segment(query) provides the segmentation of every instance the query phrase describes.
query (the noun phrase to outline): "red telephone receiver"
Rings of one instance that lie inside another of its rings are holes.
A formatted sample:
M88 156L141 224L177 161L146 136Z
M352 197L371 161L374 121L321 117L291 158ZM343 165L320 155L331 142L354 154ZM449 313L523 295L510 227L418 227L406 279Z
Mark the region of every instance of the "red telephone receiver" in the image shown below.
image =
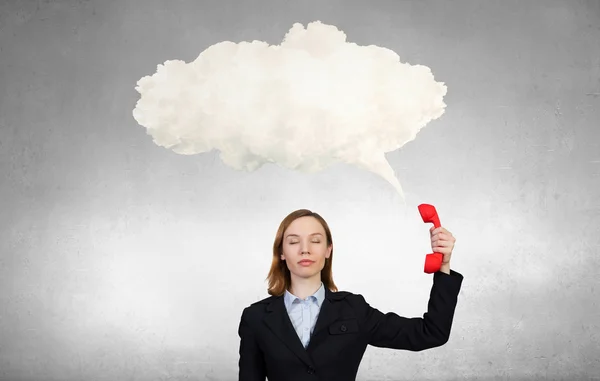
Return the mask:
M429 204L418 204L418 209L424 222L427 223L433 223L435 228L437 228L441 226L439 218L436 210L434 206ZM424 267L424 272L428 274L434 273L440 270L443 259L443 253L434 252L436 253L427 254Z

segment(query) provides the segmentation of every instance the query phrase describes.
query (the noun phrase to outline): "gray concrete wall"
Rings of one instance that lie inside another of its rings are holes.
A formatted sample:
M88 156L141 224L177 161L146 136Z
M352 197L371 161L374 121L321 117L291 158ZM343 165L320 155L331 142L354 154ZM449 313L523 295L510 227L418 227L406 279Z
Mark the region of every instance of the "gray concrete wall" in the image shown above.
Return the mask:
M425 311L432 278L422 272L424 254L430 252L428 232L415 209L423 201L437 206L443 225L458 238L451 266L465 276L450 341L442 348L416 353L368 348L358 380L600 380L600 308L598 304L600 253L600 6L599 1L344 1L51 1L1 1L0 10L0 380L237 380L238 321L242 308L266 295L265 277L270 261L270 246L280 220L291 210L305 206L321 213L332 226L336 247L335 278L339 288L363 294L375 308L418 317ZM393 187L376 176L342 164L311 176L268 165L253 173L236 172L222 163L215 153L185 157L156 146L130 115L138 98L134 83L168 59L194 60L200 52L218 41L262 40L277 45L294 22L307 23L316 20L337 26L356 44L383 46L396 51L405 63L429 65L437 79L448 86L446 114L423 130L416 140L387 156L406 192L407 208L401 207Z

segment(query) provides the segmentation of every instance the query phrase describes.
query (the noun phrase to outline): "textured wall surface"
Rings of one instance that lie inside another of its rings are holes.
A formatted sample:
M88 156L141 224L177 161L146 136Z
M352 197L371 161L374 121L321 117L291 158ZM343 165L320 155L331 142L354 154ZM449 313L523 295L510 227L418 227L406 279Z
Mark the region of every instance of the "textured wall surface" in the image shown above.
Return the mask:
M292 210L306 207L322 213L333 229L335 248L334 275L339 288L363 294L374 307L408 316L421 316L426 307L432 277L421 272L425 254L430 252L428 227L421 222L415 205L426 201L437 206L443 225L457 237L452 267L465 275L450 342L439 348L417 353L368 348L359 372L358 380L600 380L600 318L598 270L600 266L600 6L599 1L301 1L67 1L0 1L0 381L58 380L237 380L238 323L242 308L266 295L265 281L272 242L279 221ZM156 65L170 59L193 60L207 47L219 41L263 40L277 45L294 22L307 23L316 20L337 26L356 44L385 46L397 52L405 63L429 65L437 79L448 86L446 113L423 130L415 141L387 156L407 192L407 208L400 206L394 188L373 174L342 165L309 176L269 165L253 173L237 172L223 165L216 153L183 157L156 146L130 115L139 95L134 89L137 79L155 72Z

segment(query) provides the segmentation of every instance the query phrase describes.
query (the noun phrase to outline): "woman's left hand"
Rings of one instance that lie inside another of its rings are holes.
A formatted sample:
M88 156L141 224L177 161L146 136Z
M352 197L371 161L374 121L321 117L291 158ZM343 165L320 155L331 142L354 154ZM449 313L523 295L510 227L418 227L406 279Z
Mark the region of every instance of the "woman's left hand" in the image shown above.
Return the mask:
M442 264L445 265L449 264L454 246L456 240L452 233L443 227L436 228L432 226L430 229L431 242L431 246L434 253L439 253L443 254Z

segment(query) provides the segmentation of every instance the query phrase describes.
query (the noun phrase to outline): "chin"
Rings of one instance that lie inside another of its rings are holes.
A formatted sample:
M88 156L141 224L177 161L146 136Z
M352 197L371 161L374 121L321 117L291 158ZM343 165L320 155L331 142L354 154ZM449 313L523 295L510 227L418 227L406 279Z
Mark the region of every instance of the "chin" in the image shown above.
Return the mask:
M300 274L304 277L310 277L315 276L315 275L320 273L321 272L320 270L308 269L300 268L302 269L298 269L297 273Z

